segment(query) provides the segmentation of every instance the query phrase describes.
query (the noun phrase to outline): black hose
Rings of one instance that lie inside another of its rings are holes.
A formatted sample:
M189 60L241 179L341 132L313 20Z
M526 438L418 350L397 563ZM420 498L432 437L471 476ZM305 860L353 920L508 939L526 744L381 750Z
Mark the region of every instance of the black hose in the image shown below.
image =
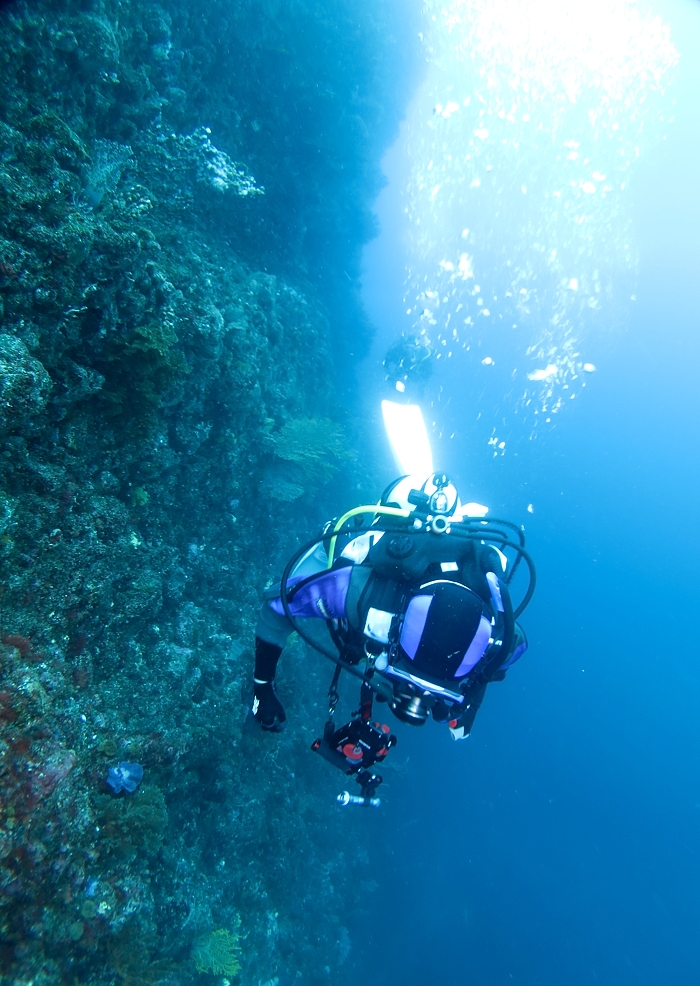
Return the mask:
M515 567L522 557L528 566L529 584L523 598L514 611L514 618L518 619L532 599L536 586L536 569L532 558L520 543L515 543L505 534L497 530L485 531L487 524L481 523L479 529L452 527L447 537L454 536L463 540L484 540L484 534L490 540L495 541L503 547L510 548L516 553ZM285 569L285 574L289 574L298 560L316 544L323 543L335 537L352 534L358 537L358 532L362 532L362 527L353 530L329 531L302 546L292 557ZM365 530L388 533L406 533L418 536L430 533L426 530L413 530L402 527L376 524L372 527ZM522 532L518 530L519 542L525 541ZM286 595L286 579L283 577L283 584ZM511 528L516 526L506 522ZM506 584L510 585L510 580L506 580Z
M525 546L525 537L521 526L509 521L496 518L463 518L462 522L470 527L481 525L485 527L491 524L507 527L515 531L518 535L521 546Z
M499 525L514 530L518 536L521 548L525 547L525 537L521 526L515 524L509 521L496 518L483 519L469 518L465 518L462 522L467 524L470 530L478 530L478 524L481 523L485 528L488 525ZM518 554L510 571L506 576L505 580L506 586L511 584L521 562L522 556Z
M529 604L535 591L536 583L536 571L534 563L528 552L520 545L510 540L507 536L497 531L486 532L468 531L462 532L452 528L451 533L463 539L476 540L485 540L484 533L489 541L494 541L504 547L508 547L514 550L518 556L513 568L522 557L528 566L529 576L529 584L524 596L519 605L514 611L514 619L518 618ZM510 584L508 579L505 584Z

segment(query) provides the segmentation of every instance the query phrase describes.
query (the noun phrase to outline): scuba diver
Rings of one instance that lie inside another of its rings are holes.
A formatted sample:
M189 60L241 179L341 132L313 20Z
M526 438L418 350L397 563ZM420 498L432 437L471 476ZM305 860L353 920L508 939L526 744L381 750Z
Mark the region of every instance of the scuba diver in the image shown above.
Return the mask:
M327 526L319 538L297 551L286 566L280 585L266 590L256 630L253 717L265 731L279 732L287 719L274 685L278 661L291 630L336 664L329 692L329 720L311 748L348 775L356 775L362 796L340 795L340 803L380 803L374 795L382 779L370 769L383 761L397 741L388 726L373 720L373 702L385 703L398 720L420 726L429 718L446 725L454 740L467 738L490 681L500 681L527 649L527 639L517 621L534 593L535 573L521 528L507 521L484 519L483 508L470 517L470 504L462 507L455 486L445 474L407 475L391 483L377 504L355 508ZM359 706L348 722L337 728L332 719L338 699L338 679L343 670L361 680ZM529 571L529 583L521 601L514 609L509 589L522 560Z
M427 339L423 336L409 334L401 337L391 345L383 361L383 365L386 371L385 380L390 381L394 389L402 394L409 392L413 396L421 393L425 384L432 374L433 366L431 358L433 352Z

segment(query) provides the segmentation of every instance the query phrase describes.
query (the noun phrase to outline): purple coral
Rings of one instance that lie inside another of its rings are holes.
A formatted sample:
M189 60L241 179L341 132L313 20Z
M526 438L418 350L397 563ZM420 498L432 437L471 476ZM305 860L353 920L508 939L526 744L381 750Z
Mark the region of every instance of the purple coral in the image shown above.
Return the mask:
M143 768L139 763L120 762L117 767L113 767L109 769L106 783L113 789L114 793L119 793L123 790L129 793L133 793L142 781L143 777Z

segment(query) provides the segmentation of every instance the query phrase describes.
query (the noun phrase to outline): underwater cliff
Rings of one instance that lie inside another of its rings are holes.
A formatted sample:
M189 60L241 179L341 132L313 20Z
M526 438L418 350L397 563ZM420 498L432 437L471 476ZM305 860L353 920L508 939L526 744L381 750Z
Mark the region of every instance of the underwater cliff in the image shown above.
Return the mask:
M329 812L333 792L307 748L323 716L326 668L312 667L305 687L293 672L306 657L298 644L282 672L302 741L246 732L253 629L261 592L291 549L346 503L334 490L361 487L370 467L357 461L358 429L343 407L342 394L371 336L357 293L360 249L373 232L371 202L380 184L379 159L395 130L401 109L396 102L409 28L393 3L214 0L132 4L116 0L6 4L0 14L0 666L0 974L6 983L205 983L238 976L244 984L346 982L354 968L346 919L370 885L360 842L363 820ZM105 781L121 761L143 766L143 783L118 795Z

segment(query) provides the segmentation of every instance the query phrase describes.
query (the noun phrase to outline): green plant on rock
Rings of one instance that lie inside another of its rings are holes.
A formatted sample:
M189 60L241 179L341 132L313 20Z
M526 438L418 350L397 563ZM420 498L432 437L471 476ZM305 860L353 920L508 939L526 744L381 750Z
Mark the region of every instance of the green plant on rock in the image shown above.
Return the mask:
M238 931L240 924L240 917L236 923L236 929L233 933L225 929L218 929L199 941L193 949L193 957L197 971L230 977L238 974L241 968L239 959L240 951L240 935Z
M339 425L326 418L297 418L287 422L280 431L268 437L267 441L274 454L274 461L267 471L261 488L264 493L284 502L291 502L300 498L306 488L319 486L338 471L342 462L352 458L343 430Z
M269 437L269 441L277 458L296 465L308 480L312 481L326 477L338 470L340 462L351 458L352 454L347 444L343 430L339 425L326 418L298 418L287 422L279 432Z

